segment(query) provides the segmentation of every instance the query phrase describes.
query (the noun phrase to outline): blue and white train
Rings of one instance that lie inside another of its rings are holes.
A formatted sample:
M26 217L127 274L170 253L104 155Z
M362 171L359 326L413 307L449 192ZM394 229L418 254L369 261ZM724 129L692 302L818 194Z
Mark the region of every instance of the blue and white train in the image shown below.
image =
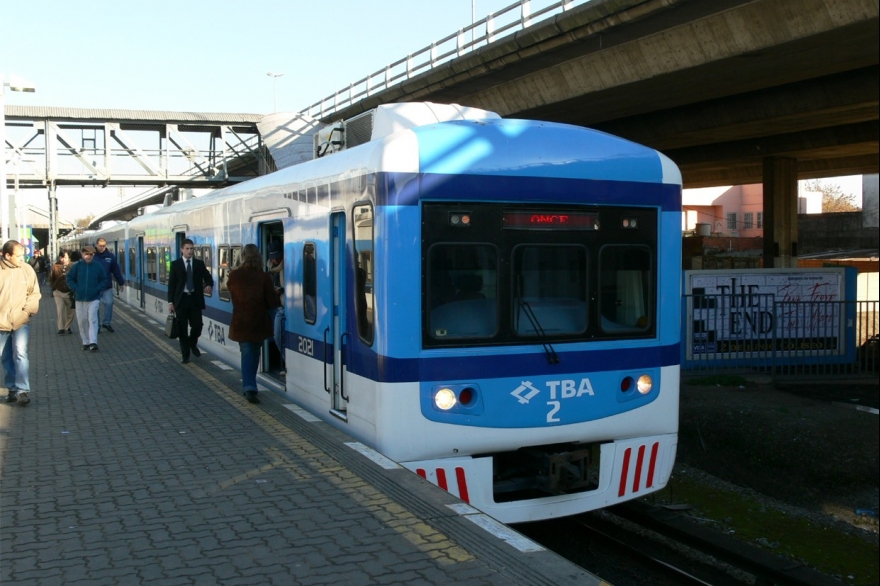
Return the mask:
M308 411L500 521L514 523L569 515L622 502L664 488L671 474L677 446L680 353L681 175L672 161L654 150L596 131L562 124L502 118L481 110L433 104L392 104L373 111L372 132L363 143L198 198L182 201L85 237L91 244L101 235L118 255L129 286L121 294L124 301L164 323L168 267L186 236L214 274L217 285L207 303L201 347L233 366L239 366L239 346L227 337L232 307L225 282L245 243L283 242L285 290L284 356L267 340L259 380ZM324 138L340 137L335 127Z

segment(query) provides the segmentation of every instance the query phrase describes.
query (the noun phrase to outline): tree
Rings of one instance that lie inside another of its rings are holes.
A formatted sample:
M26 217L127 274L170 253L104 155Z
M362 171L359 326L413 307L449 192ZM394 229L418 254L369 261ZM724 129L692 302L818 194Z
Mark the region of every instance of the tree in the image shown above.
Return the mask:
M823 183L818 180L809 180L804 186L805 190L822 194L822 213L831 213L861 211L861 209L855 202L855 197L853 194L845 193L838 184L828 183Z
M95 214L90 214L84 217L74 220L74 223L77 228L81 228L85 229L88 228L92 221L96 216Z

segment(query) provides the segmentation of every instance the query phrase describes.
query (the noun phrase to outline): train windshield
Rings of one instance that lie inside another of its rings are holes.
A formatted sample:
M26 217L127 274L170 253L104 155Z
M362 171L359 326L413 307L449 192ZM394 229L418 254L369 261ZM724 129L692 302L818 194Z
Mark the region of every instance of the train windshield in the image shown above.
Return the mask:
M587 252L585 247L578 245L521 245L513 249L513 329L518 336L531 336L584 333L587 325Z
M657 210L592 206L588 209L546 208L539 213L500 204L425 204L423 210L423 343L425 347L540 343L545 340L560 341L654 336L655 331ZM576 221L545 221L561 217ZM527 218L538 218L531 225Z

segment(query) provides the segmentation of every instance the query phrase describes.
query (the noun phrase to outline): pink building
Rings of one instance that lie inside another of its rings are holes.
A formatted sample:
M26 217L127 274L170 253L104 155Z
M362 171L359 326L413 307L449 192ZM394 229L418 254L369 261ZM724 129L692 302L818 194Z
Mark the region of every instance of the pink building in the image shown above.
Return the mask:
M732 237L763 237L763 184L758 184L692 189L683 190L683 230L701 235L710 235Z
M683 232L706 236L741 237L763 237L764 216L763 211L763 184L751 184L749 185L727 186L683 190L683 219L682 228ZM822 209L821 193L801 190L798 200L798 213L821 213Z

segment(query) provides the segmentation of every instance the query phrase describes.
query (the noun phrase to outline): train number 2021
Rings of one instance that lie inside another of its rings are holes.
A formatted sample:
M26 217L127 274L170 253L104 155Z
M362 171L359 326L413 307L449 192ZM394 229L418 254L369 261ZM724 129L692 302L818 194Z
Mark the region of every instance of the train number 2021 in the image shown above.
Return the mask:
M298 339L298 352L310 356L314 356L314 351L313 340L299 336Z

